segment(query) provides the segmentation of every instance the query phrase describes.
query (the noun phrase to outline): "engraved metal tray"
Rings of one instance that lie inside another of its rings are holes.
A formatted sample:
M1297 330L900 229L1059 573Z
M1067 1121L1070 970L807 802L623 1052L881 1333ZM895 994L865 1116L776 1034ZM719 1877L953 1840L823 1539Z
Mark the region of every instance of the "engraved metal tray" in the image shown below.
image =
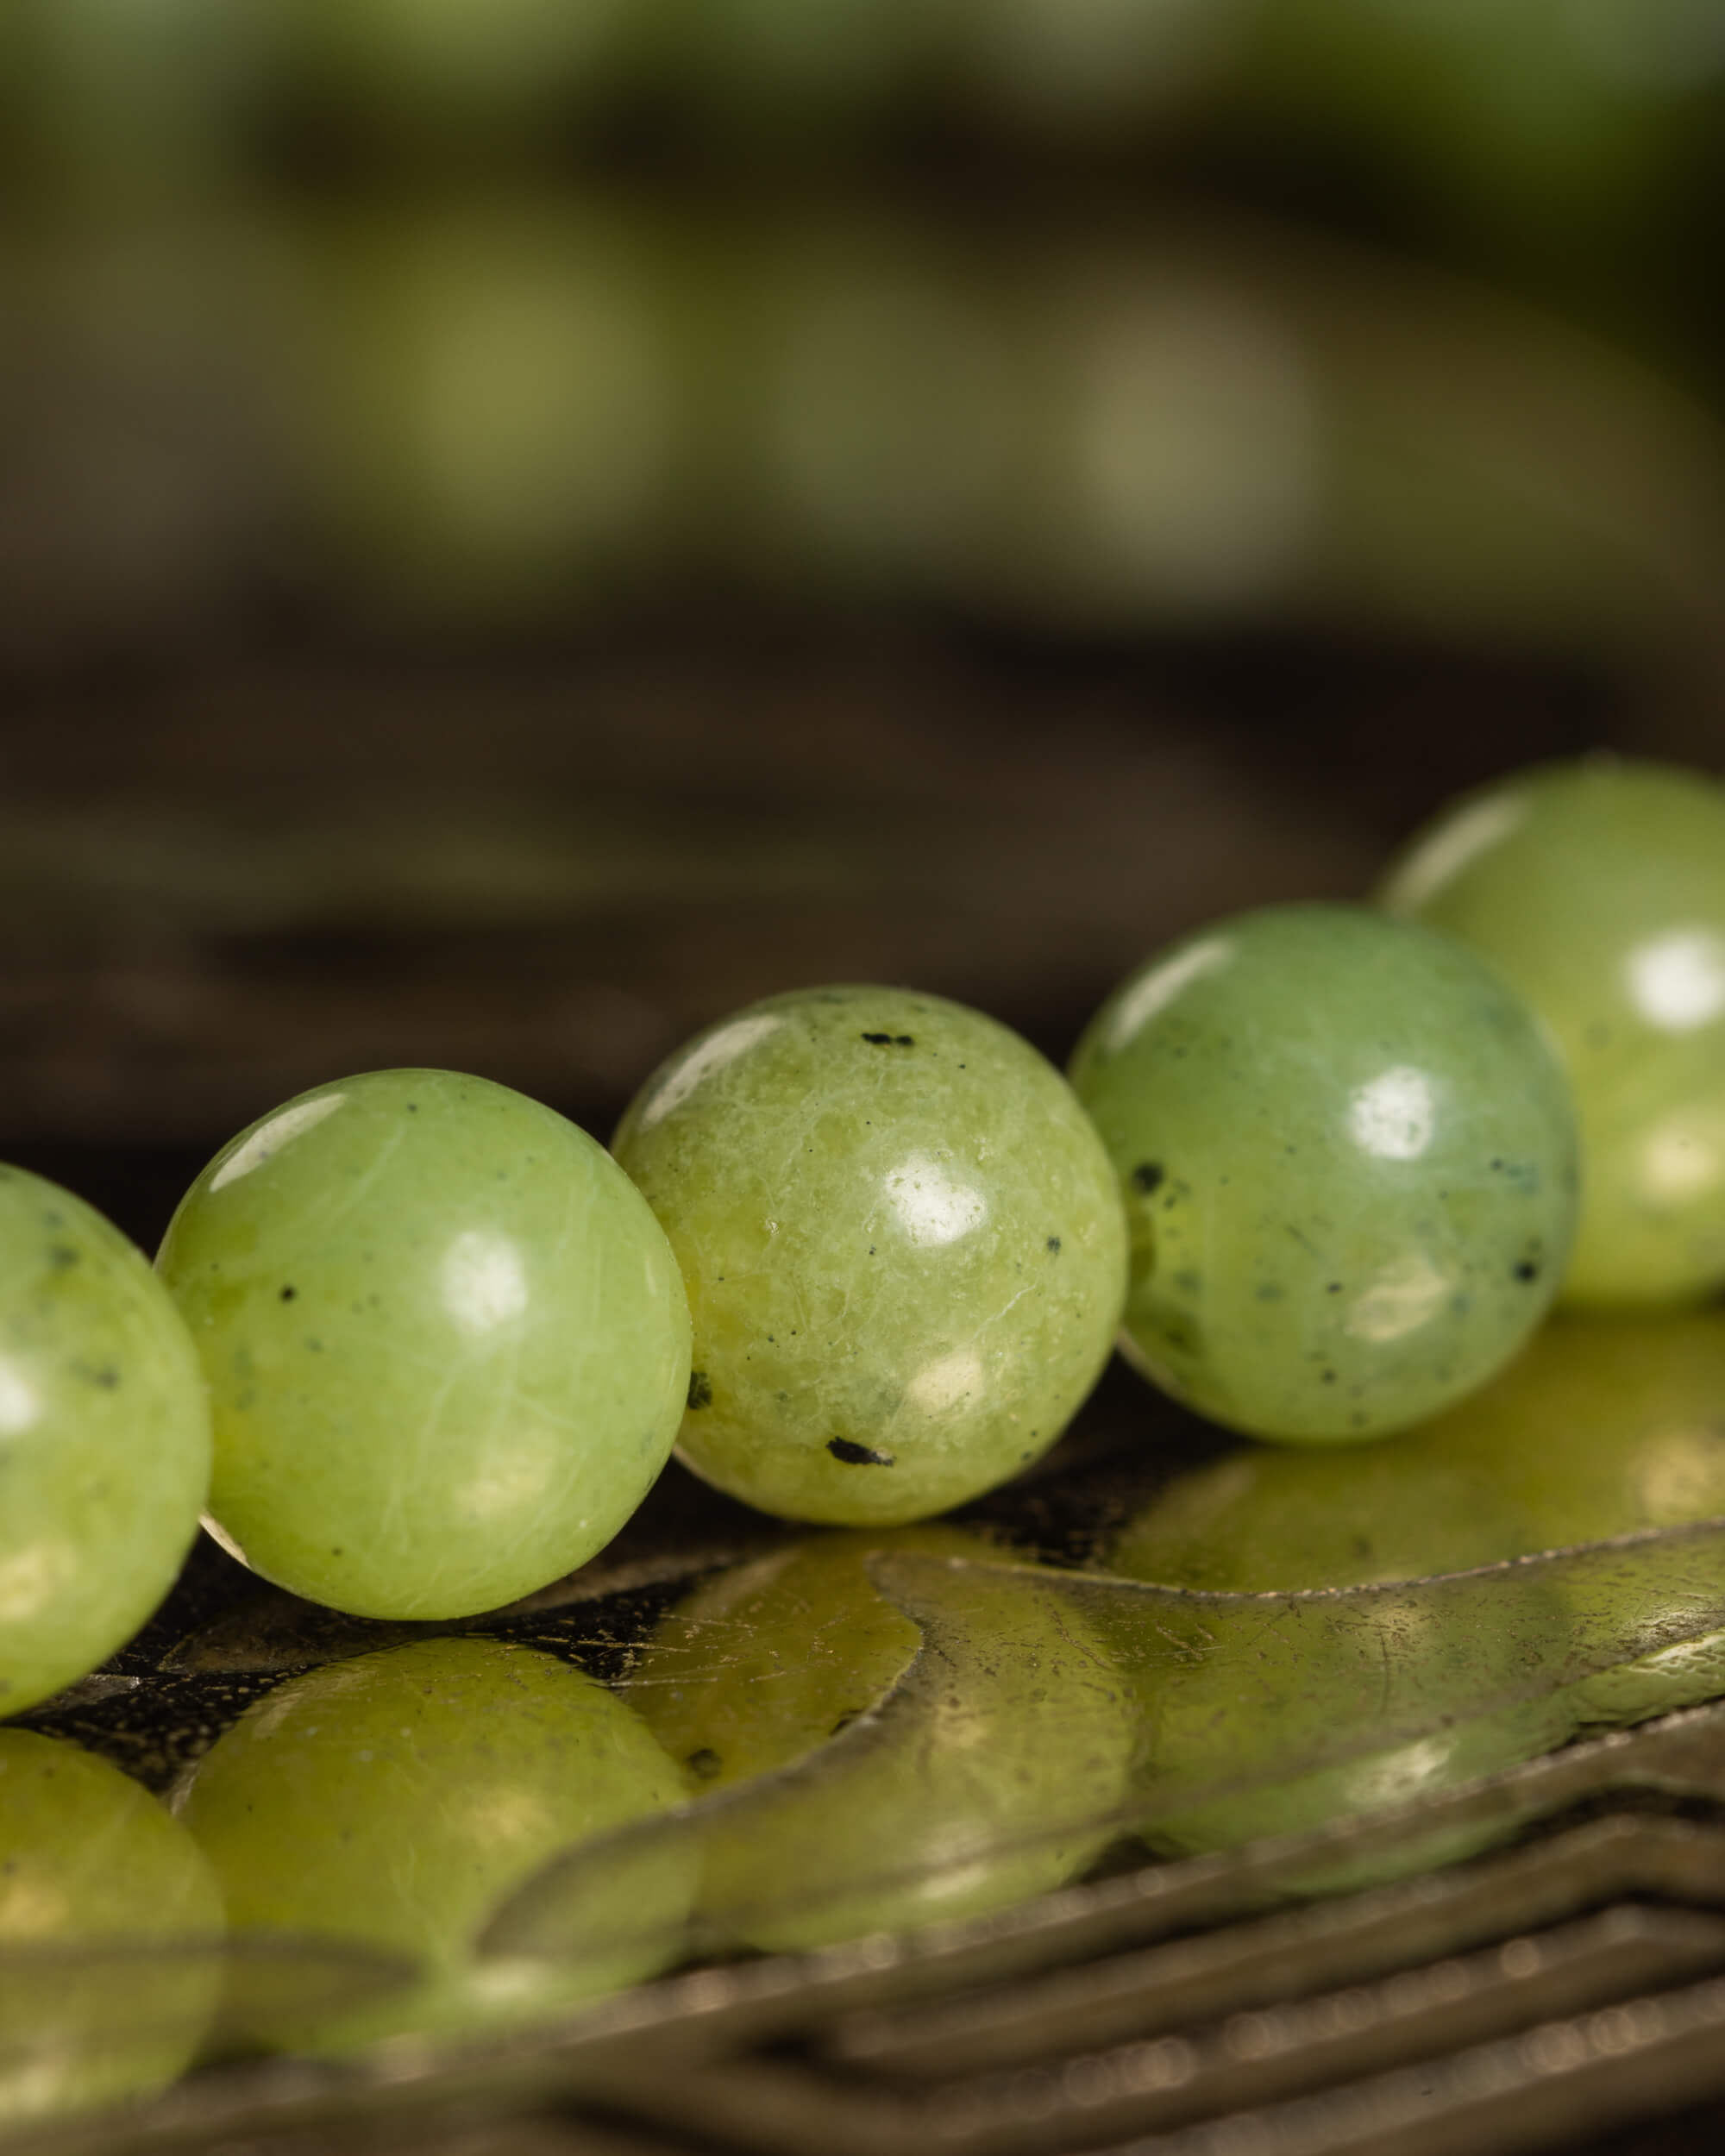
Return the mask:
M1593 1548L1512 1560L1394 1591L1487 1613L1475 1635L1501 1641L1516 1596L1543 1580L1634 1582L1643 1605L1627 1632L1526 1678L1525 1697L1592 1685L1595 1710L1560 1746L1459 1787L1214 1853L1149 1861L1138 1832L1158 1805L1153 1784L1113 1821L1107 1852L1079 1882L993 1915L797 1954L694 1960L681 1971L505 2034L395 2038L341 2060L227 2053L147 2103L11 2135L16 2150L110 2156L145 2149L398 2150L565 2156L875 2156L907 2150L1003 2156L1135 2151L1164 2156L1328 2156L1604 2147L1664 2149L1662 2121L1700 2118L1698 2149L1724 2131L1725 1981L1725 1523L1642 1528ZM160 1789L282 1676L430 1629L371 1625L296 1603L204 1549L155 1625L109 1668L29 1719L104 1752ZM1101 1566L1119 1520L1182 1467L1227 1460L1235 1447L1162 1409L1115 1376L1051 1460L966 1516L1001 1536L1000 1565L1048 1560L1074 1607L1127 1602L1147 1639L1192 1595L1112 1579ZM611 1677L686 1584L793 1537L672 1472L618 1544L569 1582L467 1627L543 1646ZM1347 1595L1243 1595L1275 1659L1297 1668L1303 1627L1348 1618ZM1690 1705L1631 1728L1607 1730L1613 1672L1629 1664L1680 1670ZM891 1557L875 1576L926 1623L964 1563ZM263 1945L225 1949L242 1986L341 1981L342 1971ZM1466 1657L1400 1730L1452 1727L1468 1682ZM1338 1729L1339 1755L1370 1752L1382 1732ZM527 1928L555 1929L555 1890L534 1899Z

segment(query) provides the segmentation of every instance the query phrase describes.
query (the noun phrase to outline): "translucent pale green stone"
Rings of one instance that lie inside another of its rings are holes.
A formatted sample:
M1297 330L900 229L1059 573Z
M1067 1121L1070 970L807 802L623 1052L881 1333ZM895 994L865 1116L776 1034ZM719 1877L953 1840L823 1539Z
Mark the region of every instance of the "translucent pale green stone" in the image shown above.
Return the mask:
M200 1370L184 1321L142 1257L104 1218L68 1192L16 1168L0 1167L0 1714L26 1708L92 1670L136 1632L166 1593L195 1533L210 1476L210 1423Z
M471 1944L497 1902L562 1851L679 1802L684 1777L631 1710L599 1683L544 1653L482 1639L437 1639L364 1655L290 1679L254 1706L205 1754L176 1797L177 1808L219 1878L235 1933L307 1935L417 1958L426 1975L406 1996L329 2019L299 2019L254 2033L265 2040L305 2048L346 2046L405 2028L454 2028L599 1993L656 1973L678 1946L693 1888L693 1858L669 1844L653 1869L590 1896L555 1991L473 1959Z
M63 1740L12 1728L0 1731L0 2122L7 2124L154 2092L189 2065L216 2009L222 1971L214 1949L223 1932L223 1906L211 1874L191 1838L150 1795L116 1768Z
M669 1246L639 1195L598 1144L550 1109L486 1080L444 1072L398 1069L340 1081L298 1097L234 1140L204 1172L174 1216L158 1261L203 1357L215 1419L212 1521L223 1539L261 1574L298 1593L359 1615L417 1619L455 1617L504 1604L575 1568L606 1542L635 1509L667 1459L687 1390L687 1308Z
M693 1370L680 1453L707 1480L768 1512L832 1523L908 1521L941 1511L1003 1481L1051 1446L1101 1370L1118 1319L1124 1284L1125 1236L1113 1177L1094 1131L1064 1081L1025 1041L988 1018L938 998L894 989L851 986L781 995L738 1013L691 1041L654 1075L628 1109L612 1147L664 1225L687 1283L694 1332Z
M1526 771L1453 805L1415 838L1389 874L1380 896L1389 910L1447 930L1484 954L1540 1016L1559 1044L1571 1080L1582 1140L1584 1209L1563 1294L1576 1302L1646 1304L1697 1297L1725 1282L1725 787L1697 773L1603 758Z
M1151 1379L1217 1421L1261 1437L1308 1441L1363 1438L1412 1424L1485 1381L1527 1338L1550 1303L1570 1247L1575 1206L1575 1129L1562 1071L1535 1022L1483 962L1451 939L1361 908L1295 905L1228 918L1153 958L1115 992L1088 1026L1073 1058L1072 1078L1120 1173L1132 1231L1132 1268L1124 1344Z

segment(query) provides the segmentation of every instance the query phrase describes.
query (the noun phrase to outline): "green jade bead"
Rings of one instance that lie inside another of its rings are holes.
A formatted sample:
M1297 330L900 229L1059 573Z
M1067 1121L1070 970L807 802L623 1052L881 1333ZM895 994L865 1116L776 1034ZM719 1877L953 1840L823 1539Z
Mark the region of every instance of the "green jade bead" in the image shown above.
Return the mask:
M1062 1077L1018 1036L985 1016L932 996L881 987L845 987L789 993L754 1006L696 1037L655 1073L626 1112L612 1147L669 1235L688 1288L696 1344L680 1456L707 1481L766 1511L814 1522L882 1525L936 1514L1004 1481L1051 1445L1101 1372L1117 1324L1124 1290L1125 1232L1113 1176L1093 1130Z
M1118 989L1088 1027L1072 1061L1074 1085L1095 1120L1126 1192L1132 1265L1123 1345L1151 1379L1217 1422L1266 1438L1315 1442L1366 1438L1410 1425L1485 1381L1527 1338L1549 1306L1570 1247L1575 1206L1575 1130L1562 1072L1534 1021L1482 962L1450 939L1359 907L1278 906L1225 920L1155 957Z
M64 1740L10 1728L0 1731L0 2123L10 2124L154 2093L189 2065L215 2014L221 1983L222 1902L213 1876L193 1840L162 1805L118 1769Z
M136 1633L167 1591L196 1533L210 1476L210 1425L198 1363L182 1318L141 1255L105 1219L72 1194L17 1168L0 1167L0 1713L19 1713L90 1672Z
M496 1083L448 1072L395 1069L342 1080L299 1096L231 1142L201 1175L173 1218L158 1262L201 1351L215 1416L211 1527L237 1556L276 1583L345 1612L384 1619L448 1619L500 1607L585 1563L628 1520L665 1463L682 1409L688 1374L687 1308L672 1253L646 1205L598 1143L549 1109Z
M1584 1206L1563 1295L1576 1303L1643 1305L1697 1298L1725 1283L1725 787L1697 773L1600 758L1526 771L1454 804L1413 840L1381 887L1383 906L1460 937L1493 964L1549 1026L1569 1069L1581 1133Z
M489 1966L469 1951L495 1903L569 1848L673 1805L684 1796L684 1777L630 1708L595 1680L544 1653L484 1639L430 1639L329 1664L283 1683L221 1737L175 1794L175 1808L220 1879L235 1934L308 1936L415 1957L425 1976L404 1996L329 2016L297 2015L253 2033L263 2040L304 2050L343 2049L404 2030L458 2029L563 2006L657 1973L679 1946L695 1881L693 1855L668 1844L654 1868L591 1896L562 1966L528 1981L515 1965Z

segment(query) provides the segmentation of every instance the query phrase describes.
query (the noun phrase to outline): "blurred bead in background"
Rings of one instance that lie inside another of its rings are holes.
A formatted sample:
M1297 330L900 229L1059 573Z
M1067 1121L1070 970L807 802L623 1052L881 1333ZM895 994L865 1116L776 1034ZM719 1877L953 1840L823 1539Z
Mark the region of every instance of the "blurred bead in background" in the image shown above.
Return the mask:
M185 1155L336 1069L447 1062L536 1091L603 1131L656 1056L721 1012L812 980L905 980L998 1012L1058 1056L1113 979L1208 915L1280 898L1351 897L1439 799L1509 764L1604 746L1721 765L1725 335L1715 277L1725 161L1725 16L1714 0L17 0L0 23L0 1138L154 1232Z

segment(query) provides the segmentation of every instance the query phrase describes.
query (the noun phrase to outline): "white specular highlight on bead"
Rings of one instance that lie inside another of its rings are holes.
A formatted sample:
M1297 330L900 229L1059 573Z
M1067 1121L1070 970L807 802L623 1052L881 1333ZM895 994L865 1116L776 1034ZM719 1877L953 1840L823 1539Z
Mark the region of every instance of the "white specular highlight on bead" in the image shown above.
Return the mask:
M1235 953L1230 939L1219 936L1196 943L1155 968L1122 994L1108 1027L1108 1047L1116 1050L1134 1037L1143 1026L1195 981L1218 973L1232 962Z
M1693 1113L1679 1112L1659 1121L1644 1135L1639 1162L1645 1187L1653 1197L1670 1203L1694 1200L1719 1182L1725 1172L1725 1156L1708 1131L1699 1127Z
M1426 1324L1449 1294L1450 1280L1422 1257L1411 1256L1384 1268L1350 1308L1345 1329L1354 1337L1381 1343L1398 1338Z
M40 1415L40 1401L36 1390L10 1361L0 1357L0 1436L18 1435L33 1426Z
M49 1609L67 1581L75 1576L78 1564L77 1554L62 1541L39 1541L0 1563L0 1621L22 1624Z
M962 1404L983 1385L985 1375L981 1357L973 1348L956 1350L924 1367L907 1383L905 1393L911 1403L925 1413L938 1414Z
M928 1155L913 1155L883 1177L887 1195L909 1241L919 1245L944 1245L958 1240L981 1225L988 1213L988 1199L982 1192L955 1177L943 1163Z
M1393 883L1393 902L1398 911L1417 911L1479 857L1515 830L1526 819L1530 807L1526 796L1501 795L1477 802L1455 814L1445 827L1422 845L1402 867Z
M521 1314L529 1301L529 1284L519 1250L512 1239L504 1235L475 1230L461 1232L451 1243L442 1261L441 1286L445 1307L461 1330L473 1335L492 1331Z
M664 1084L643 1104L638 1120L642 1129L651 1128L683 1103L706 1078L733 1062L749 1049L778 1030L783 1022L777 1015L767 1013L743 1017L721 1028L681 1061Z
M1684 929L1670 932L1631 950L1625 963L1629 992L1638 1011L1647 1022L1665 1032L1681 1033L1697 1030L1725 1014L1725 938L1706 929Z
M292 1105L257 1128L211 1176L208 1188L214 1193L248 1175L272 1158L291 1142L326 1119L342 1105L346 1094L337 1092Z
M1436 1102L1427 1075L1411 1066L1393 1066L1355 1090L1350 1099L1348 1112L1349 1132L1358 1146L1377 1157L1399 1161L1416 1159L1425 1151L1432 1140L1436 1123Z

